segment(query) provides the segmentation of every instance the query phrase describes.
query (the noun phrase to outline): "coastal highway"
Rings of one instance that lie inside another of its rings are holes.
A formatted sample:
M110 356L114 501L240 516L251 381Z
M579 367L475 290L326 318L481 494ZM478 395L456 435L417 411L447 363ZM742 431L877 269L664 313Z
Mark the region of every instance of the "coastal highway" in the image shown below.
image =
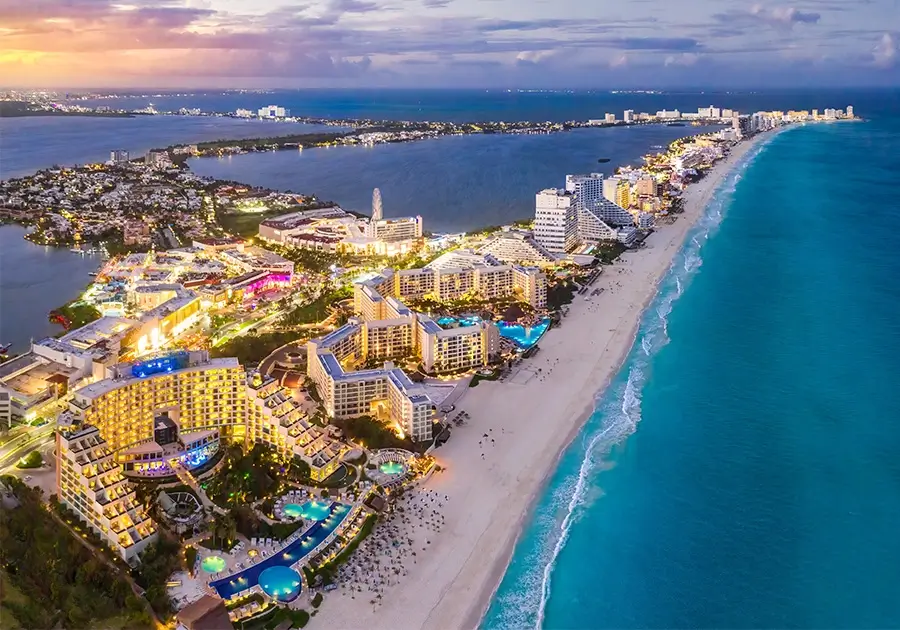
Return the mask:
M0 447L0 471L4 471L15 464L19 459L28 453L45 445L51 442L53 438L53 433L56 426L55 423L50 423L41 427L30 430L15 437Z

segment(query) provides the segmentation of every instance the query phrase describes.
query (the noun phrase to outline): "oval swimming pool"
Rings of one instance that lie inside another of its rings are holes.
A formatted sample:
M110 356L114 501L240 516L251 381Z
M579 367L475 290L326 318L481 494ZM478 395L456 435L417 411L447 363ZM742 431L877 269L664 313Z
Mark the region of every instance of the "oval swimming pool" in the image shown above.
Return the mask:
M264 570L259 576L259 585L266 594L281 602L289 602L294 600L299 594L301 590L301 581L300 576L297 571L285 566L273 566Z

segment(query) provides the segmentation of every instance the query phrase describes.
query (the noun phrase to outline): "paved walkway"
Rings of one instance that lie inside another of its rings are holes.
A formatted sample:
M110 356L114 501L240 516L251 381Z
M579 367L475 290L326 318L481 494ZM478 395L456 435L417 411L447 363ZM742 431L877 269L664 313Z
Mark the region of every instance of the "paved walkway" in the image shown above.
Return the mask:
M228 511L218 506L209 499L205 492L199 485L194 477L181 463L176 457L168 462L180 481L194 490L205 508L209 508L221 515L227 514Z

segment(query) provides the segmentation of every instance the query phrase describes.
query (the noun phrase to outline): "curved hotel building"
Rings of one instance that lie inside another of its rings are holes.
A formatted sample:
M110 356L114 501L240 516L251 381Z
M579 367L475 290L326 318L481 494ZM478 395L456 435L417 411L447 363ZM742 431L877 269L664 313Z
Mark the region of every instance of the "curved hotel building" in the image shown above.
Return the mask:
M298 457L309 465L312 480L323 481L337 469L345 447L310 422L297 401L274 379L256 373L249 377L235 358L210 359L205 351L180 351L133 363L119 364L108 369L106 378L74 391L68 410L60 415L57 448L58 470L57 483L59 500L73 510L128 561L141 551L155 532L155 527L135 500L127 478L177 476L190 479L190 471L206 464L218 451L223 439L248 446L257 443L269 444L285 457Z

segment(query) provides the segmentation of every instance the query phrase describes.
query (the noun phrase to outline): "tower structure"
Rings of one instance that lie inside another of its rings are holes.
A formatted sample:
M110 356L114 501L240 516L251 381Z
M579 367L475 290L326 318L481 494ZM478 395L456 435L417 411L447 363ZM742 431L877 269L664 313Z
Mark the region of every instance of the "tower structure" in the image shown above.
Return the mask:
M383 219L383 210L381 193L379 188L375 188L373 191L372 202L372 217L373 221L379 221Z

